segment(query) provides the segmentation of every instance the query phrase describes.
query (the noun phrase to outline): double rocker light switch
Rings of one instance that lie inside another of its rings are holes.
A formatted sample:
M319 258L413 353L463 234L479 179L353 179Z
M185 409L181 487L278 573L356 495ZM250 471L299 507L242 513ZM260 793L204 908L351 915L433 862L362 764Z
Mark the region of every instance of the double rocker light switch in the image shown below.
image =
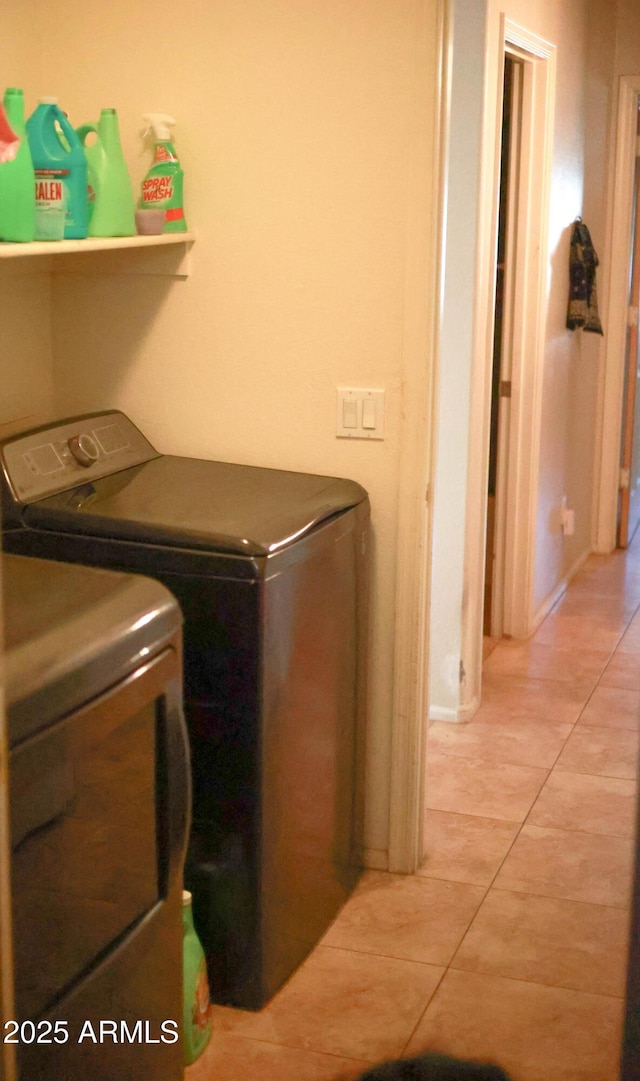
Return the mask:
M344 438L373 439L384 439L384 415L385 393L382 389L338 388L337 397L336 436Z

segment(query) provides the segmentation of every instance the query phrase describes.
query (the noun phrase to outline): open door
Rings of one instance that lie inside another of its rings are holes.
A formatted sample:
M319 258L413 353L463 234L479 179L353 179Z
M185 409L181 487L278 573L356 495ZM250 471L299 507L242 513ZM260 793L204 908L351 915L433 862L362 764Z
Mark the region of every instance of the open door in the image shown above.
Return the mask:
M484 635L499 636L504 632L503 621L506 526L506 516L508 512L508 492L514 316L521 142L521 123L523 71L522 63L507 53L504 59L503 105L494 327L488 488L484 614L483 627Z
M620 473L620 490L617 535L617 545L621 548L627 547L640 521L640 409L636 408L639 393L640 373L640 362L638 316L640 304L640 158L637 147L636 154L632 238L629 303L625 361ZM637 133L640 141L640 108L637 114Z

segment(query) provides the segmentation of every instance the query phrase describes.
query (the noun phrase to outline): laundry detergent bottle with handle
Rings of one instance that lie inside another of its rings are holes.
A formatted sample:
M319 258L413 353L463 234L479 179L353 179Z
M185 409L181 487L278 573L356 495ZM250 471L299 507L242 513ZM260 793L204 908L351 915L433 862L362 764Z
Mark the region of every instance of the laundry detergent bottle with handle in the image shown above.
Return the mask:
M146 130L153 132L154 144L154 155L153 162L142 183L139 205L140 209L162 209L164 213L163 233L185 232L187 228L183 204L183 172L171 139L171 128L176 122L170 115L156 113L147 113L143 118L148 126Z
M90 122L76 129L76 133L84 149L88 170L88 201L89 235L93 237L128 236L135 234L135 206L131 182L121 147L118 118L115 108L103 108L97 125ZM86 143L91 132L96 136L94 143Z
M36 239L78 239L88 236L87 177L87 163L83 147L65 113L59 108L56 98L42 98L26 125L35 174L36 206Z
M26 242L33 241L35 237L35 195L34 172L25 126L23 90L9 87L4 94L3 105L11 132L20 140L17 151L13 158L0 164L0 241Z
M198 1058L208 1044L212 1029L212 1008L210 1002L206 961L203 949L194 926L192 906L192 893L183 889L183 977L184 985L183 1028L182 1033L185 1065L190 1065Z

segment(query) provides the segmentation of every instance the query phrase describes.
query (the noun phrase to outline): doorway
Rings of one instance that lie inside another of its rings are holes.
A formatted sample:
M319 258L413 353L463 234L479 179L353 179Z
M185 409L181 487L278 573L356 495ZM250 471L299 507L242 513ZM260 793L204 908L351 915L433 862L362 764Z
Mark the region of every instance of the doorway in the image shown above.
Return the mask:
M526 639L533 629L535 561L540 458L540 435L545 347L549 227L556 87L556 51L554 45L505 17L487 54L487 68L496 73L485 99L479 213L479 252L471 379L470 444L466 490L465 595L461 639L465 678L461 686L457 720L469 719L481 702L486 594L491 598L490 628L492 635ZM511 186L502 202L512 208L502 232L506 240L505 276L500 331L496 336L496 265L502 261L498 252L503 137L502 122L505 111L508 119L511 167L507 171ZM487 521L492 404L498 419L495 465L495 527L489 547L492 584L485 594L487 563ZM505 67L510 68L512 100L509 111L503 108ZM495 338L500 342L500 374L493 372ZM498 388L497 396L492 395L494 381Z

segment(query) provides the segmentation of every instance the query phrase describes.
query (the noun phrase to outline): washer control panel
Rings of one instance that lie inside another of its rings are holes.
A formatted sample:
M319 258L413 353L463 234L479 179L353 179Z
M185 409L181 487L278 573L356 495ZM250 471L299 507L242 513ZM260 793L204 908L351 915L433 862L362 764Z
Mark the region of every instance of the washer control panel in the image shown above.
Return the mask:
M119 412L86 415L29 431L13 437L0 447L0 459L5 480L13 499L20 503L29 503L75 486L143 463L160 456L128 417Z

